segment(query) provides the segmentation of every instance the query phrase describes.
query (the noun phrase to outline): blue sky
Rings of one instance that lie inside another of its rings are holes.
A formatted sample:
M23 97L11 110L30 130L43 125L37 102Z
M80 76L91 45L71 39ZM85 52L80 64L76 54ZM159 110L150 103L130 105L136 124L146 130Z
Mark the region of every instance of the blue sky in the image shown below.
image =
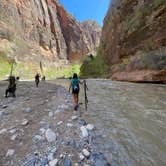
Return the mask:
M96 20L102 27L103 23L103 20L105 16L108 9L109 4L111 0L60 0L61 4L62 3L69 13L70 13L75 17L81 22L85 21L86 20L91 19Z

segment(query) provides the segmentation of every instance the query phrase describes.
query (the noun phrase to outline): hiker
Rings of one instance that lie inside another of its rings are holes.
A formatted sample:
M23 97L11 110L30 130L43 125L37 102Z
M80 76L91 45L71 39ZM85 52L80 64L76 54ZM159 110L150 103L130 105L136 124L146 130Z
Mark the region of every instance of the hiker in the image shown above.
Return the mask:
M45 81L46 77L44 75L42 78L42 81Z
M69 81L71 81L69 88L69 93L71 88L72 88L73 99L74 101L75 107L74 105L74 110L77 110L79 105L78 106L79 98L79 91L80 89L79 84L82 84L83 82L82 83L75 72L73 75L73 78Z
M35 79L36 87L38 87L40 80L40 76L38 72L35 76Z
M7 89L6 90L5 95L6 99L8 96L8 92L10 95L11 93L13 97L16 97L15 93L16 89L16 80L14 76L9 76L8 81L9 81L9 85Z

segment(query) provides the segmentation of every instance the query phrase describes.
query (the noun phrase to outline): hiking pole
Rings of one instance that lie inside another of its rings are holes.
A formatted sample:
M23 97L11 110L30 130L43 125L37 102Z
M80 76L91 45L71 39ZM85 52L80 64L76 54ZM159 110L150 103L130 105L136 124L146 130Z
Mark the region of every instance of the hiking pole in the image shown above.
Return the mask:
M87 93L88 88L86 82L86 80L84 80L84 89L85 101L85 109L87 112L87 106L88 102Z

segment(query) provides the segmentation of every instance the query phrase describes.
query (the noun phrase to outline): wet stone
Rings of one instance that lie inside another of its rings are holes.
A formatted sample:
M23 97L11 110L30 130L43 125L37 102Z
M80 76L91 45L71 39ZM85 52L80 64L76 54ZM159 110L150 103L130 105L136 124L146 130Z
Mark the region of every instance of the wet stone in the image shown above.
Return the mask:
M5 133L6 131L7 133L7 129L3 129L1 130L0 131L0 135Z
M45 166L49 164L48 158L46 156L41 162L41 166Z
M72 140L67 142L67 146L70 146L74 148L77 148L77 144L75 140Z
M23 111L26 113L31 113L33 110L31 108L27 108Z
M63 166L72 166L72 164L71 160L67 159L65 159L64 162Z
M90 156L90 152L86 149L84 149L83 148L82 153L85 157L89 157Z
M14 149L9 149L6 154L6 157L9 157L14 155L15 151Z
M82 137L85 138L83 137L88 137L88 135L89 135L87 130L85 126L81 126L83 127L80 127L80 129L82 133Z
M3 105L2 108L4 109L8 107L7 105Z
M56 135L51 129L47 129L45 133L45 136L48 142L54 142L56 139Z
M29 124L29 121L27 119L23 119L22 124L22 126L25 126Z
M100 165L105 166L110 166L112 165L108 163L106 157L105 158L104 154L100 153L92 153L90 157L90 159L95 165L96 166L102 166Z
M79 123L81 126L86 126L87 124L87 122L83 119L81 119L80 118Z
M58 159L55 159L49 162L49 166L57 166L58 162Z

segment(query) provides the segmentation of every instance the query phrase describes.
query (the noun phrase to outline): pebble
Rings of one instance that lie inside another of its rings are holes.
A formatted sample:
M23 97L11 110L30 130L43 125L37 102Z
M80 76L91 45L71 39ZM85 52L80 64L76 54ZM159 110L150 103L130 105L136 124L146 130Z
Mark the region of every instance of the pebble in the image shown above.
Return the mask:
M22 124L22 126L25 126L29 124L29 121L27 119L23 119Z
M13 136L12 135L10 139L13 141L15 141L18 136L19 135L15 134Z
M49 162L49 166L56 166L58 163L58 159L55 159Z
M48 154L48 160L50 161L54 160L57 150L56 148L50 151L52 152Z
M50 111L52 112L49 112L49 117L53 117L54 116L54 112Z
M87 130L93 130L94 129L94 125L92 124L88 124L86 127Z
M70 123L67 123L67 127L73 127L74 125Z
M94 164L96 166L102 166L100 165L105 166L111 166L110 162L109 164L105 156L103 155L105 154L103 154L99 152L100 153L92 153L90 159Z
M85 159L84 154L83 156L80 152L79 157L81 161Z
M64 122L62 121L60 121L56 124L59 125L60 125Z
M61 153L60 158L63 159L64 157L63 153L62 155Z
M83 119L81 119L80 118L79 123L81 126L86 126L87 124L87 122Z
M82 137L85 138L83 137L88 137L88 135L89 135L87 130L85 126L81 126L83 127L80 127L80 129L82 133Z
M56 139L56 135L51 129L47 129L45 133L45 136L48 142L54 142Z
M49 164L49 162L46 156L41 162L41 166L45 166ZM35 164L35 166L36 166L36 165Z
M6 154L6 157L9 157L14 155L15 151L14 149L9 149Z
M64 162L63 166L72 166L72 164L71 160L65 159Z
M82 153L85 157L89 157L90 156L90 152L86 149L84 149L83 148Z
M46 130L47 129L41 128L40 130L41 134L44 134Z
M2 111L0 111L0 118L2 118L4 116L4 112Z
M36 135L33 139L33 141L37 143L38 142L44 141L44 138L42 136L38 135Z
M26 113L31 113L33 110L31 108L27 108L23 111Z
M73 120L77 120L79 118L76 116L72 116L71 119Z
M4 109L8 107L7 105L3 105L2 108Z
M7 130L8 129L2 129L1 131L0 129L0 134L4 134Z
M12 134L14 134L17 130L15 127L13 130L12 128L9 132Z

